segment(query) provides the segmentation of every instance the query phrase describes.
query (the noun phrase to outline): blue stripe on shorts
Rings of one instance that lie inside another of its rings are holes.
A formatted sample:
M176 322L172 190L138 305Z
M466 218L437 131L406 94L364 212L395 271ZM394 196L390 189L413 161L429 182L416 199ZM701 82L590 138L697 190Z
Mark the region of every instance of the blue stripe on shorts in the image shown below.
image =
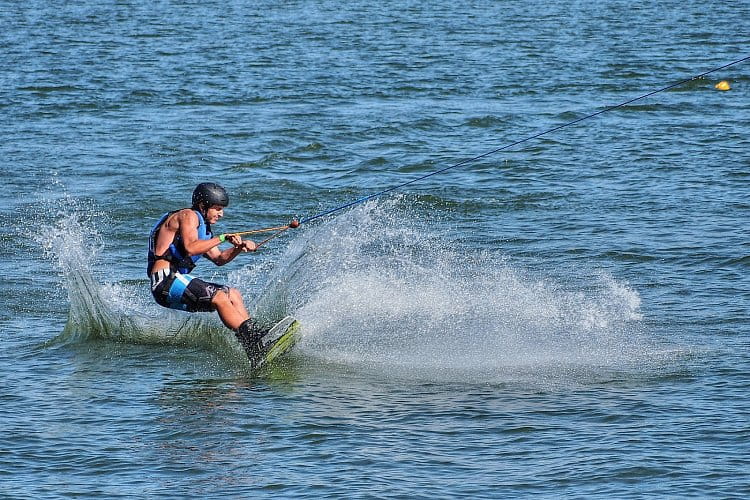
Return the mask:
M175 278L171 287L170 286L168 297L169 307L173 309L186 310L188 306L181 301L184 292L190 282L194 277L188 274L175 273Z

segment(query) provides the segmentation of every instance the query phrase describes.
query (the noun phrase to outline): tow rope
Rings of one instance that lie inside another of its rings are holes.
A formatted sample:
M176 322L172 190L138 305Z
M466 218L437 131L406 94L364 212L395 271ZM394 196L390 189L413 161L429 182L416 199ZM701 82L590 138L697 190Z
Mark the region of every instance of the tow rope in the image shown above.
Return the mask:
M306 217L298 221L293 219L288 225L241 232L232 234L240 235L276 231L276 233L259 243L258 247L277 237L287 230L362 203L428 178L471 163L500 152L571 126L654 95L677 87L748 60L750 55L723 65L638 96L551 128L536 133L506 145L431 172L372 194L367 195L349 202L323 211L311 216ZM728 90L728 84L725 88L718 85L715 87L720 90Z

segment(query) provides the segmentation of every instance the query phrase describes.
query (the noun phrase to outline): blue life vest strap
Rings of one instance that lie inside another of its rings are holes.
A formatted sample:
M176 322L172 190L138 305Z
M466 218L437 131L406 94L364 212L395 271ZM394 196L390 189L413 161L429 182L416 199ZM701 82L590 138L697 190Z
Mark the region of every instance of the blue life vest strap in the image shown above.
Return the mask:
M190 256L186 250L179 234L176 234L167 251L160 255L156 255L155 250L155 246L156 236L164 223L172 214L184 209L169 212L160 219L153 228L150 234L149 241L147 275L150 275L154 264L158 260L167 260L170 264L170 268L183 274L189 274L195 266L201 255ZM210 239L213 237L208 225L203 216L199 211L194 211L198 217L199 223L197 230L199 239L203 240Z

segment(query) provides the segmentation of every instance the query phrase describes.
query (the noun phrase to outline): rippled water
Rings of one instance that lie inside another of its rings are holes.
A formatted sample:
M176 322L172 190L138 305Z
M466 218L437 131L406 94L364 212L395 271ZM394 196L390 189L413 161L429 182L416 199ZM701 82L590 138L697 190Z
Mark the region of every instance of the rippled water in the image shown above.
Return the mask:
M748 404L750 153L750 65L747 61L302 226L222 269L203 262L198 274L238 286L264 322L288 312L302 320L304 338L294 353L259 377L250 376L239 348L213 315L186 315L152 305L143 269L147 231L163 212L185 205L195 184L210 178L228 187L232 200L220 232L276 225L326 211L749 55L750 7L740 2L560 2L550 5L480 0L472 2L240 2L0 4L5 29L1 35L0 166L7 196L0 209L0 250L4 296L0 308L0 493L4 497L489 497L742 497L750 494ZM728 80L731 91L714 90L718 80Z

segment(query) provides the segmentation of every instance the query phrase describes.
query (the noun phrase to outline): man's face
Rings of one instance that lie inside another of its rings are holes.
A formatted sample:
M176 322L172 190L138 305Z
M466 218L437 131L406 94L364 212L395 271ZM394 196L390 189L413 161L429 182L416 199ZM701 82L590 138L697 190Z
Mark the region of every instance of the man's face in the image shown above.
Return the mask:
M217 222L222 216L223 218L223 213L224 207L220 205L212 205L207 209L206 216L206 220L209 224L213 224Z

